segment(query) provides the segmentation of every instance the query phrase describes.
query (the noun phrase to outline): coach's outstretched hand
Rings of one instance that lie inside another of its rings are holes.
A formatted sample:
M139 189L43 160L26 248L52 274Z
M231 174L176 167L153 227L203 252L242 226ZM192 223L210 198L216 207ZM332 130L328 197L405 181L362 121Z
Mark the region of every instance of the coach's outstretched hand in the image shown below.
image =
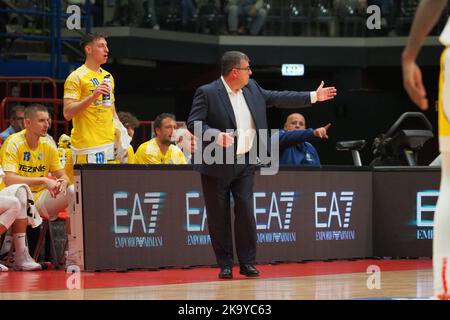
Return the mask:
M331 99L333 99L337 94L337 89L334 87L325 87L324 89L324 82L322 81L320 85L317 89L316 91L317 97L317 101L325 101Z

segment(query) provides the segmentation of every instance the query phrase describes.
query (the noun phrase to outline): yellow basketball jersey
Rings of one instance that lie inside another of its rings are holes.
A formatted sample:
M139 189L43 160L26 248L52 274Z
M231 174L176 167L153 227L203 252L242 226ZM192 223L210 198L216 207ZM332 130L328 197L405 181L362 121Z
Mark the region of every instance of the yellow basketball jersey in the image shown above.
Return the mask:
M74 167L72 150L70 148L66 148L58 147L58 153L60 160L62 166L64 167L66 175L68 176L71 184L75 183L74 182L74 176L73 165Z
M114 143L113 109L109 106L103 106L102 101L102 94L97 99L82 112L72 118L73 128L71 134L71 143L74 148L79 149L83 149L102 146ZM64 98L74 99L79 101L90 95L104 79L108 72L102 68L100 73L94 71L83 65L70 74L66 80L64 86ZM114 80L111 74L112 88L112 100L114 104Z
M441 55L440 64L441 67L439 81L439 86L438 109L438 120L439 136L450 136L450 112L447 111L450 110L450 92L448 92L450 85L450 70L445 70L450 68L450 51L446 48Z
M135 162L135 154L132 146L130 145L128 148L128 164L134 164Z
M48 137L41 137L38 146L35 150L31 150L26 140L25 135L26 130L21 131L10 136L2 147L0 154L0 162L5 172L12 172L25 177L47 177L49 173L55 171L63 169L59 157L56 145L52 139ZM38 186L30 187L32 192L38 192L45 189L45 185L40 185Z
M177 147L171 144L166 153L163 155L160 150L155 138L140 145L138 149L135 154L134 161L135 164L186 164L186 161L183 152Z

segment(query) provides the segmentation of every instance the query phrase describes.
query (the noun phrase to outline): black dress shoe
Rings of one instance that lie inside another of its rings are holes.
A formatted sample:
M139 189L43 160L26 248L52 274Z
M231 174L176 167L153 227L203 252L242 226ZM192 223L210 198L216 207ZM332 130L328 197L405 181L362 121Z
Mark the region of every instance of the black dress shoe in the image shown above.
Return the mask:
M248 277L258 277L259 275L259 271L251 264L243 264L241 265L240 266L240 274L244 275Z
M221 267L220 273L219 273L218 277L221 279L231 279L233 277L232 272L232 268L229 266L224 266L226 267Z

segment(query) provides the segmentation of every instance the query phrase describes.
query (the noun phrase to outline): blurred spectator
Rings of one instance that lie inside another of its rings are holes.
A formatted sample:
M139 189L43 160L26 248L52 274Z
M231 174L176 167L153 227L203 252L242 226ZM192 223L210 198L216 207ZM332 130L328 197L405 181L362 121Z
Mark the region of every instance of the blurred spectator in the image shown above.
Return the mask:
M191 164L192 162L192 156L195 151L197 147L197 141L196 143L197 138L186 128L180 128L176 130L175 137L174 141L175 141L177 146L181 149L185 157L186 161L186 163Z
M181 0L182 21L182 27L184 31L188 28L189 22L197 16L196 12L196 8L193 0Z
M224 28L224 21L222 21L221 8L221 4L219 0L197 0L199 30L203 33L210 34L227 33Z
M393 0L368 0L368 5L377 5L381 10L381 26L382 30L386 31L388 35L393 36L397 35L396 34L395 27L396 20L395 22L396 16L395 8Z
M101 0L90 0L90 4L91 16L93 19L93 25L96 26L102 26L103 24L103 1ZM67 0L68 4L74 4L79 6L85 9L86 0Z
M366 16L367 0L333 0L333 6L335 13L338 17L357 16Z
M367 0L333 0L333 8L338 22L336 27L338 28L337 33L341 36L358 35L362 35L365 33L361 30L366 28L365 23L366 20ZM364 33L360 34L359 32Z
M228 4L225 11L228 13L228 26L230 34L243 34L248 33L252 35L258 35L261 31L265 23L267 15L267 10L264 6L264 0L228 0Z
M144 13L146 8L142 0L117 0L115 6L114 13L112 21L107 22L107 25L118 26L122 26L139 27L145 22ZM152 1L153 4L153 0L148 0Z
M186 164L186 160L182 151L176 146L172 144L176 128L176 120L174 115L167 113L162 113L155 118L154 125L155 138L152 139L140 145L135 155L135 164Z
M145 27L152 28L155 30L159 30L160 28L158 21L157 13L155 3L156 0L145 0L144 3L145 12L144 25Z
M24 113L25 107L22 105L16 105L11 108L9 122L10 120L10 125L7 129L0 133L0 147L4 141L12 134L16 132L18 132L24 129Z

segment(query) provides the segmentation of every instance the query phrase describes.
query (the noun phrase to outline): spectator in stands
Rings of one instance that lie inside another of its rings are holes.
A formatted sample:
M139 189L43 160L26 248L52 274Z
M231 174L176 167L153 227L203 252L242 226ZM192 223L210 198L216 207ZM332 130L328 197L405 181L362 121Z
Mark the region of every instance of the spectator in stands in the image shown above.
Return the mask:
M367 0L333 0L333 7L335 12L339 17L354 16L365 16L368 3L367 5Z
M133 138L135 130L135 129L139 127L139 121L135 116L128 112L120 112L119 111L118 116L121 122L127 130L128 134L131 138ZM125 158L121 160L121 163L125 163L132 164L134 163L134 156L135 158L133 147L130 145L128 148L128 152Z
M58 213L66 208L71 212L74 195L74 189L60 162L57 148L53 140L49 139L47 132L49 127L50 119L48 111L45 106L38 104L32 104L25 109L25 130L13 134L2 147L0 154L0 163L5 173L4 182L7 187L16 184L25 184L29 186L34 198L34 202L41 217L51 220L57 219ZM21 268L15 261L16 257L12 256L11 262L14 268ZM31 264L33 263L28 256L23 258ZM71 248L70 234L68 234L69 242L69 253ZM18 255L26 253L15 251ZM70 224L69 219L65 221Z
M155 30L159 30L160 28L158 21L158 18L155 4L155 0L147 0L145 1L144 2L144 8L145 13L144 22L144 26Z
M386 31L389 36L395 36L396 34L395 27L396 29L396 12L393 0L368 0L368 5L377 5L381 10L381 18L382 16L381 25L382 29Z
M111 26L122 26L139 27L145 22L144 18L144 14L145 8L143 4L146 3L141 0L117 0L115 3L115 7L113 16L112 20L106 23L106 25Z
M101 0L91 0L89 1L90 5L91 16L93 19L93 26L100 27L98 26L103 26L103 1ZM80 6L85 10L86 0L68 0L68 5L72 4Z
M337 32L340 36L359 35L358 30L365 27L367 4L367 0L333 0L333 5L334 13L337 19ZM351 25L354 28L350 28Z
M326 126L315 129L310 128L306 129L306 125L305 118L300 113L293 113L287 117L284 127L284 129L279 131L278 135L274 135L271 139L279 139L280 165L320 165L320 158L314 146L306 141L314 137L317 137L321 139L328 139L327 131L331 124L327 124Z
M197 146L197 141L196 143L197 138L188 130L185 128L180 128L176 130L175 137L175 141L177 145L182 151L185 157L186 161L186 163L191 164L192 162L192 156L195 151Z
M25 107L22 105L16 105L11 108L10 115L10 125L7 129L0 133L0 147L4 141L8 138L8 136L16 132L23 130L24 126L24 111Z
M197 0L198 16L199 26L200 32L208 34L216 34L220 33L227 34L226 28L223 24L221 13L221 1L217 0Z
M196 9L197 11L195 4L193 0L181 0L182 23L182 25L183 31L188 29L189 22L195 17L196 17Z
M140 145L135 155L135 164L186 164L186 160L183 153L180 148L172 144L177 124L174 114L162 113L155 118L154 125L155 138L152 139Z
M0 190L0 236L4 234L7 230L11 228L12 237L12 241L14 245L15 254L14 255L16 259L13 264L8 264L16 270L21 270L28 271L41 269L41 265L35 262L30 256L26 239L26 228L28 224L28 217L27 212L33 208L29 201L32 200L32 195L28 186L24 184L13 185ZM0 184L1 186L5 175L0 164ZM4 271L8 271L8 267L0 263L0 272ZM8 254L9 252L10 245L8 245ZM11 241L6 239L3 241Z
M267 10L264 6L264 0L228 0L226 11L228 14L228 26L230 34L243 34L247 32L252 35L258 35L261 31L265 23L267 15Z

